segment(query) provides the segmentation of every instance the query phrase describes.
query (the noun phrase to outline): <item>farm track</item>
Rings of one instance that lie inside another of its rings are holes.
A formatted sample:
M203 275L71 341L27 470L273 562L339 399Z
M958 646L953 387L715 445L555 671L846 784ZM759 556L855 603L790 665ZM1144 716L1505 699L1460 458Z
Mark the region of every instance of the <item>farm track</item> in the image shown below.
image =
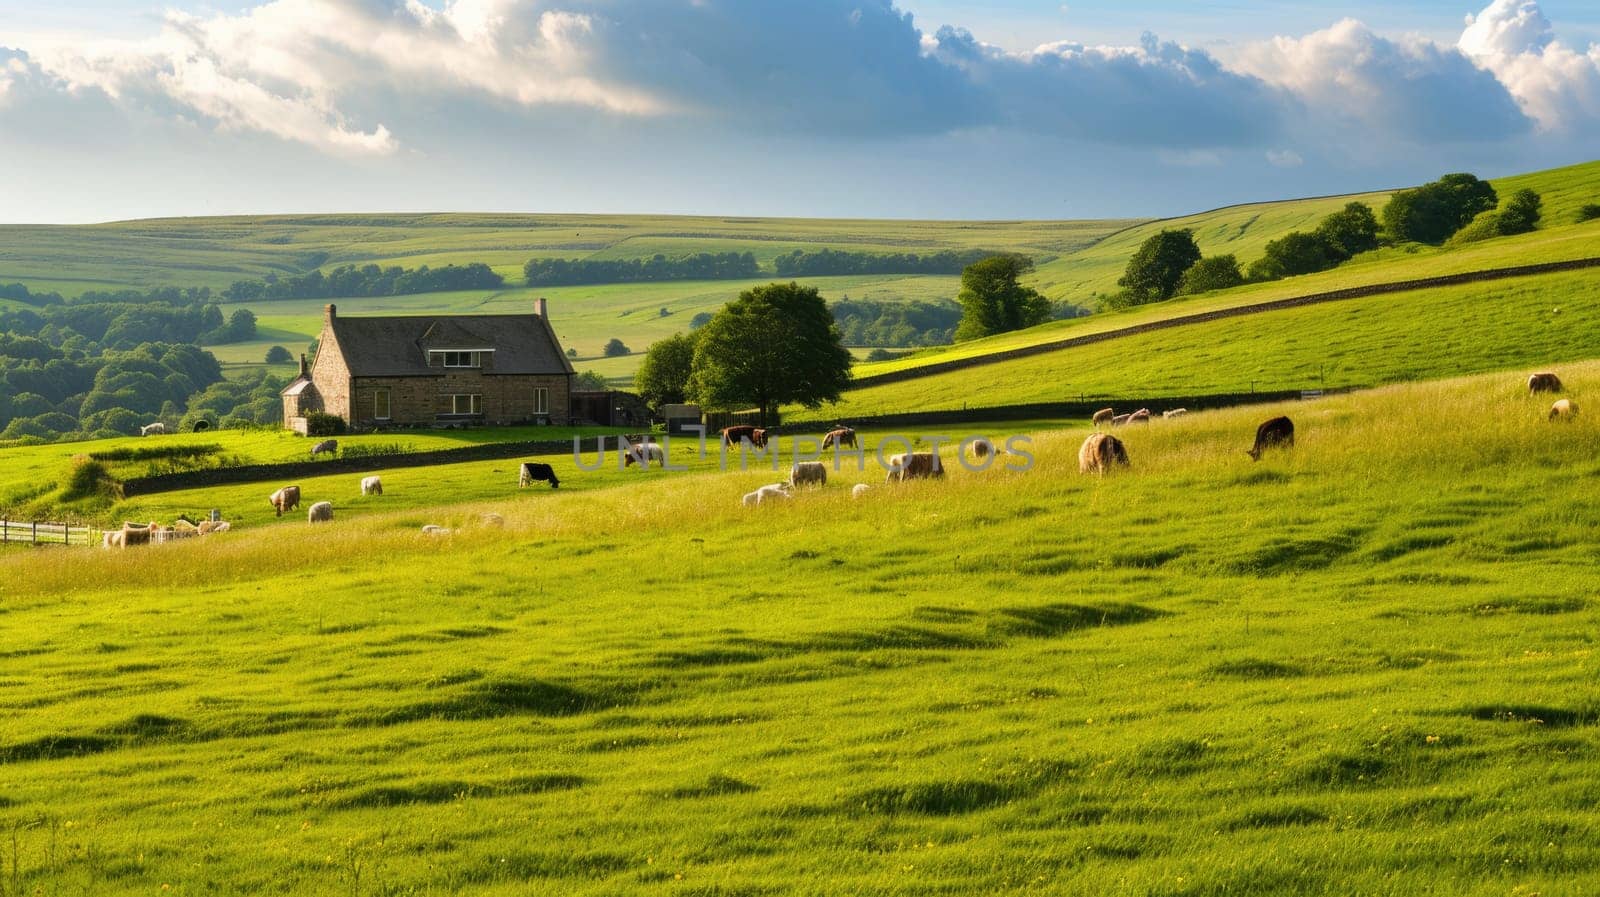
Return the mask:
M1600 258L1590 258L1499 268L1341 289L1169 318L1113 330L1062 339L975 356L934 363L860 378L850 382L849 390L901 382L984 365L998 363L1166 329L1204 323L1229 318L1386 294L1587 269L1600 266Z

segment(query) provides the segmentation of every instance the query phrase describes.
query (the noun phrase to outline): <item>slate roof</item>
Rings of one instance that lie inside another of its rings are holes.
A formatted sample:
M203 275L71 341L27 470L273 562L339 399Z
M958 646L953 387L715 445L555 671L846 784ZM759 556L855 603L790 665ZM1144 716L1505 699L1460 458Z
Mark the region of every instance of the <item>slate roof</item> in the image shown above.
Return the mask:
M336 341L352 376L438 376L442 370L428 367L428 349L468 350L493 349L492 367L486 375L567 374L574 373L546 319L535 314L515 315L482 315L353 317L335 316L332 323Z

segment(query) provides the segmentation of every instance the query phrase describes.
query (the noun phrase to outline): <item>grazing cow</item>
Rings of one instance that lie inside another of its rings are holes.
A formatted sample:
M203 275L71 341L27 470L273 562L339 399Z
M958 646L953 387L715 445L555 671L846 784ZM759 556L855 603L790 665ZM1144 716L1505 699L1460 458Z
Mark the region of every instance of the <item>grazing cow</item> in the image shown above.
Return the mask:
M1292 448L1295 442L1295 432L1293 422L1286 415L1266 420L1258 427L1253 448L1246 451L1253 460L1258 460L1264 450L1275 447Z
M1147 408L1142 408L1129 415L1127 423L1148 423L1151 418L1151 413Z
M852 499L861 499L866 493L870 491L872 487L864 483L859 483L852 487L851 493Z
M811 485L822 486L826 484L827 478L827 468L823 463L814 461L807 461L803 462L796 462L791 469L789 483L793 486Z
M665 453L660 445L653 443L632 444L626 455L624 464L625 468L639 461L647 469L652 461L665 465Z
M333 507L330 501L320 501L311 505L308 510L308 523L332 522L333 518Z
M1104 424L1110 424L1116 416L1113 408L1108 407L1099 410L1094 413L1092 420L1094 427L1098 428Z
M164 435L167 431L165 423L158 421L140 427L140 433L141 437L156 435Z
M1569 399L1560 399L1553 404L1548 415L1548 420L1572 420L1579 411L1578 406Z
M1087 437L1080 447L1079 458L1080 474L1094 473L1103 475L1116 465L1125 466L1129 464L1128 457L1124 444L1116 437L1109 434L1095 433Z
M740 441L749 440L755 445L753 435L756 429L753 425L737 425L725 428L720 431L723 445L728 446L737 445Z
M857 447L856 432L851 428L841 426L831 430L823 437L822 448L826 449L830 447L839 448L847 445L853 448Z
M1130 412L1129 414L1118 415L1112 418L1111 423L1112 427L1119 427L1128 423L1132 416Z
M330 439L319 442L312 447L309 454L314 458L320 454L326 454L337 456L338 450L338 444L337 440Z
M300 488L297 484L283 487L273 493L269 498L269 503L275 508L276 516L281 517L285 512L297 509L301 501Z
M757 428L752 430L750 440L754 447L764 449L768 443L768 429Z
M888 460L889 469L885 482L902 481L913 478L938 478L944 476L944 470L937 455L931 452L917 452L913 453L901 453L891 456Z
M999 453L995 446L988 438L981 437L973 441L972 446L972 450L975 457L980 459L995 455Z
M1178 408L1165 411L1162 415L1164 419L1172 419L1186 415L1188 412L1186 408Z
M1564 387L1562 382L1556 374L1551 372L1540 372L1530 376L1528 380L1528 390L1530 394L1536 394L1542 392L1559 393L1563 391Z
M361 480L361 494L364 496L374 495L381 496L383 493L383 485L380 477L377 475L366 477Z
M546 463L534 462L525 462L520 465L519 480L519 488L524 488L535 482L548 482L553 489L559 488L559 480L552 466Z

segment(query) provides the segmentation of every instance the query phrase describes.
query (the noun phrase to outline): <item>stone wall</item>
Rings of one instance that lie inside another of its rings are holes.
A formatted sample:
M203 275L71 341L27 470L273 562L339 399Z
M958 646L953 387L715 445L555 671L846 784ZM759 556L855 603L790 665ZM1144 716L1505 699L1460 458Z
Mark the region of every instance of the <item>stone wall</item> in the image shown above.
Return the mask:
M332 327L325 321L319 340L317 353L311 369L311 376L320 398L321 410L350 420L351 406L351 380L349 368L333 334Z

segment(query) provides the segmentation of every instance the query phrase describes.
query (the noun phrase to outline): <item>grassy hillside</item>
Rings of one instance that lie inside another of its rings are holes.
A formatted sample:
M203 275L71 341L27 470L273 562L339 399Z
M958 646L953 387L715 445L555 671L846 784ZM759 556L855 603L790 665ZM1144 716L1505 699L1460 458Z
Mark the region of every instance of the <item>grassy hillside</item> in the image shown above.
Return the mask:
M1576 484L1600 477L1600 423L1546 424L1514 373L1288 405L1301 428L1298 448L1253 464L1240 452L1265 408L1204 414L1127 433L1134 468L1101 480L1076 475L1077 431L1039 439L1032 472L969 474L848 498L841 482L777 508L741 509L737 495L770 474L652 474L649 484L438 510L463 524L493 510L510 522L440 540L417 534L418 512L380 513L314 531L288 524L137 552L41 551L0 558L7 587L0 672L0 816L8 889L60 893L850 894L1366 895L1589 893L1600 887L1593 674L1596 506ZM1600 364L1562 369L1578 399L1600 392Z
M1114 293L1131 255L1144 240L1163 229L1191 229L1204 255L1236 254L1242 268L1263 255L1266 243L1294 230L1312 230L1323 217L1353 201L1365 202L1378 212L1390 195L1387 191L1336 197L1291 200L1235 206L1207 212L1131 226L1086 248L1062 256L1040 266L1036 278L1040 289L1053 297L1084 301L1094 293ZM1540 193L1543 201L1542 229L1570 226L1579 207L1587 203L1600 202L1600 160L1562 168L1491 180L1502 200L1518 189L1529 188ZM1452 250L1424 250L1449 254Z
M846 392L841 403L814 412L792 411L786 421L1076 399L1081 395L1131 398L1372 385L1515 367L1531 367L1594 358L1600 345L1600 278L1591 270L1368 297L1185 326L1060 351Z
M0 282L16 281L73 295L88 289L177 285L223 287L238 279L258 279L268 274L296 274L348 264L417 266L485 262L518 283L523 265L531 257L649 258L658 252L673 255L697 252L752 251L763 264L796 248L894 252L968 248L1016 249L1052 256L1078 249L1129 221L987 222L731 218L676 216L524 215L420 214L416 215L329 215L162 219L79 226L0 225Z

